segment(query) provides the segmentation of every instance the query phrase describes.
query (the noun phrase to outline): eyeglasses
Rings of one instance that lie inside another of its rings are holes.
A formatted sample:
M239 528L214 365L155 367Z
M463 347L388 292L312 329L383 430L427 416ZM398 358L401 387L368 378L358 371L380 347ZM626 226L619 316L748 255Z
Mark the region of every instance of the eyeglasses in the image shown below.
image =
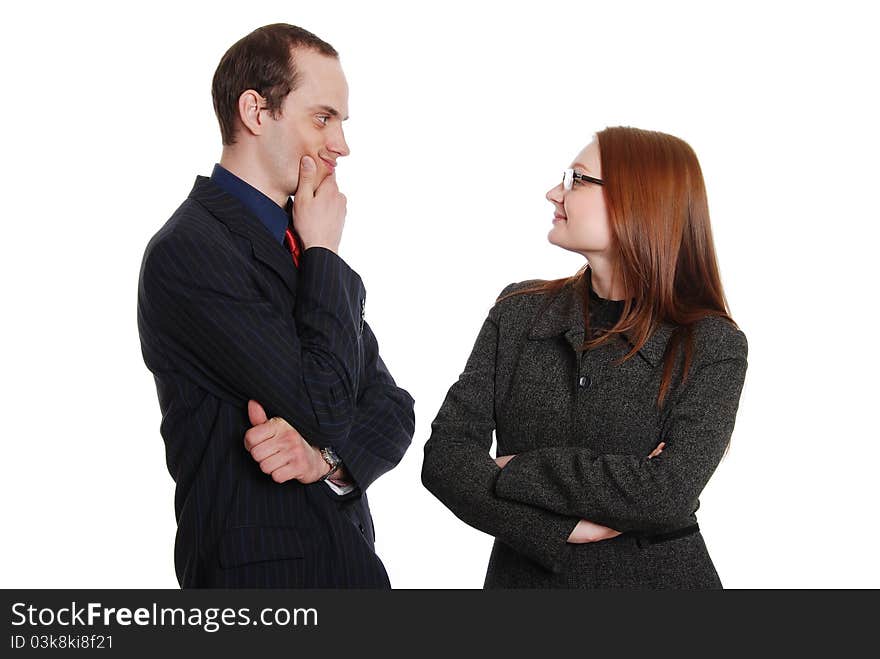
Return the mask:
M572 188L575 180L581 180L590 182L599 185L604 185L604 181L601 179L586 175L575 171L572 168L564 169L563 180L563 189L569 192Z

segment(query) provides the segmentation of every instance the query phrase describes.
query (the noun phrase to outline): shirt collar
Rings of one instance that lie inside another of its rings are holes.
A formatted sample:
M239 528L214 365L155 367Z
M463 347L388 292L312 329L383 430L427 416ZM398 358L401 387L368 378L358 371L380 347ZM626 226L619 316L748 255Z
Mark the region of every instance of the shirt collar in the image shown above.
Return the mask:
M292 203L289 199L286 208L282 208L270 198L237 176L233 174L219 164L215 164L210 180L223 190L237 199L249 211L254 214L279 243L283 243L285 232L290 221L290 210Z

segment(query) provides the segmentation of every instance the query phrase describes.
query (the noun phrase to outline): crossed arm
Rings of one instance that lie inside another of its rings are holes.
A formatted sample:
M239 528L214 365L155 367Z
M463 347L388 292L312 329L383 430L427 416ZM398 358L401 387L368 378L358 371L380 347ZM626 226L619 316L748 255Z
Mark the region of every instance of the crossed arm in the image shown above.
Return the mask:
M621 532L613 528L592 522L586 519L581 519L577 524L567 540L570 543L577 544L581 544L609 539L621 534ZM495 462L502 470L517 455L516 454L496 457ZM649 459L655 457L661 453L666 443L661 441L658 445L647 457Z
M495 483L502 470L489 454L495 425L494 412L494 377L498 330L496 306L483 324L473 350L459 379L450 389L432 425L432 434L425 446L422 473L422 483L462 521L493 536L550 571L559 572L565 567L568 540L580 520L578 516L546 510L533 505L499 497L495 492Z
M344 487L351 485L355 488L342 496L353 496L359 491L363 491L377 478L398 464L410 443L414 430L413 400L407 392L397 387L380 356L377 342L369 326L365 322L365 370L352 428L347 438L333 446L342 461L342 465L332 478L334 484ZM252 428L246 432L244 442L253 459L260 463L261 469L279 483L294 479L306 484L316 482L330 470L317 447L311 446L293 426L279 416L268 420L257 401L250 401L249 406Z
M305 463L297 475L309 480L326 472L326 466L314 447L333 447L343 459L349 475L362 490L399 461L412 438L414 424L411 396L395 384L379 356L376 341L366 322L361 330L361 305L365 293L359 276L332 251L317 246L304 251L300 264L296 306L291 317L272 305L253 276L243 269L241 260L224 245L213 244L209 237L177 235L153 245L144 263L140 300L162 330L166 349L177 360L187 364L206 390L243 408L252 400L259 402L267 417L284 419L299 436ZM278 436L280 425L269 434Z
M575 447L549 447L523 453L510 461L496 480L494 493L500 497L564 514L580 516L621 531L653 531L675 527L695 511L699 495L718 466L732 433L746 369L745 337L739 332L722 357L696 368L676 396L661 432L664 442L662 454L653 453L647 458L631 455L595 454L588 449Z

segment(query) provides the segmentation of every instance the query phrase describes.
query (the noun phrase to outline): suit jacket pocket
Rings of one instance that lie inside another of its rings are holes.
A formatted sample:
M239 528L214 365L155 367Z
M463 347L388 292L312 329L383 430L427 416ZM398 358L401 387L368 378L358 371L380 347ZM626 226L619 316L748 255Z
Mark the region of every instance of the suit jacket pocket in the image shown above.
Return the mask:
M222 568L229 568L256 562L303 558L305 554L303 544L298 530L292 527L262 526L241 526L228 529L221 539L219 547L219 562Z

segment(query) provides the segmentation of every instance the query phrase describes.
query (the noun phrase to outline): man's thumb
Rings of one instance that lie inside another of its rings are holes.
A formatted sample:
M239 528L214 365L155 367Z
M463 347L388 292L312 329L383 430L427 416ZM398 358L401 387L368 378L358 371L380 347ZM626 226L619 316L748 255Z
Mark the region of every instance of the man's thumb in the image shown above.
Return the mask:
M253 426L265 423L268 419L266 412L260 404L254 400L248 400L248 413L250 422Z
M316 166L315 162L310 156L306 155L301 160L300 173L297 194L306 191L314 193L313 177L316 171Z

